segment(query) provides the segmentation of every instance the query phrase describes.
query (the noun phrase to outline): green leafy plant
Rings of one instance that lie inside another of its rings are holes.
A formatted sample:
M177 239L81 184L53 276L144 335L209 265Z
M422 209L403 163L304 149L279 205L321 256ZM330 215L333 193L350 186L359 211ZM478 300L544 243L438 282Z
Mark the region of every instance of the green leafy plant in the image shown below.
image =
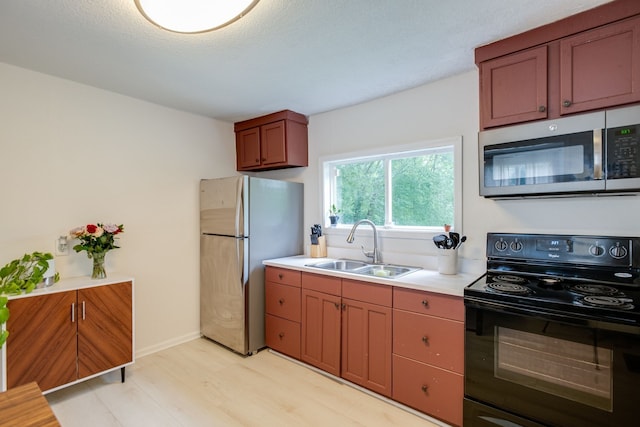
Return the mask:
M329 215L332 216L338 216L338 215L341 211L341 210L337 208L335 204L332 204L329 210Z
M43 281L44 275L48 269L48 261L54 257L49 253L34 252L31 254L25 254L22 258L14 260L10 262L0 269L0 327L6 323L9 318L10 313L7 306L8 300L7 296L23 293L29 293L34 290L39 283ZM0 348L3 346L8 336L9 332L5 330L0 333Z

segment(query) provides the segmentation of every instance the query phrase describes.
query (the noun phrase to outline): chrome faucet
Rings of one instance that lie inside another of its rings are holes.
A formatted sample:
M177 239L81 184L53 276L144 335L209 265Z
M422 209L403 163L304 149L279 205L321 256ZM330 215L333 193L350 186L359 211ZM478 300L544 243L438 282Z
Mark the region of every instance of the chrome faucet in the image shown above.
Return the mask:
M373 259L373 264L381 264L382 262L381 256L378 247L377 229L374 223L367 219L363 219L356 222L353 226L346 240L349 243L353 243L354 239L354 235L357 228L360 224L367 224L371 226L373 230L374 247L372 251L365 251L364 247L365 246L361 245L362 251L364 254L366 256Z

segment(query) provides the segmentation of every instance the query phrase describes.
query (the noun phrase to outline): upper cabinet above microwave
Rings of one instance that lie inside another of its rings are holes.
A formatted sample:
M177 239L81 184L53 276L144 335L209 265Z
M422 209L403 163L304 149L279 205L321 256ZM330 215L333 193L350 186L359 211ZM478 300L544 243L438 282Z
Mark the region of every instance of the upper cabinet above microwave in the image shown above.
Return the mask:
M480 75L480 124L483 129L537 120L557 118L566 115L640 102L640 3L636 0L617 0L599 7L516 36L477 48L475 53Z
M237 167L237 171L260 171L295 167L308 166L308 145L307 118L303 115L289 110L286 110L241 122L235 122Z

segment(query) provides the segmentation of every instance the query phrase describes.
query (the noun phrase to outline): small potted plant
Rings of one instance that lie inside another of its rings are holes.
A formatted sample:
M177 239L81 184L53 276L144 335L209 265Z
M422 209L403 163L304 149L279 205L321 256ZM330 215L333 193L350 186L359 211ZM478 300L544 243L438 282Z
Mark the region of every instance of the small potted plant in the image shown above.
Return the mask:
M54 259L50 253L35 252L31 254L26 254L21 258L12 261L0 269L0 349L6 340L9 333L5 329L3 332L2 327L9 318L9 310L7 306L8 300L7 295L14 295L22 293L31 293L43 279L49 267L48 260Z
M338 214L342 211L341 210L337 208L335 204L332 204L330 209L329 212L329 217L331 224L332 228L336 226L340 217Z

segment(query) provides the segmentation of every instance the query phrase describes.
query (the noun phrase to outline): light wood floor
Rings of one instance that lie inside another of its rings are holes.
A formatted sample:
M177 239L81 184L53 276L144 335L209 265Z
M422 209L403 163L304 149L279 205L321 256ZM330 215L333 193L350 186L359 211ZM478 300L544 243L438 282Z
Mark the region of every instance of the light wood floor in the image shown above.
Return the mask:
M351 426L374 426L434 427L442 424L430 422L402 409L264 350L250 357L243 358L205 339L199 339L140 358L128 368L125 384L120 383L120 372L115 372L51 393L46 396L56 416L63 427L79 427L122 426L126 427L157 426L326 426L334 427Z

